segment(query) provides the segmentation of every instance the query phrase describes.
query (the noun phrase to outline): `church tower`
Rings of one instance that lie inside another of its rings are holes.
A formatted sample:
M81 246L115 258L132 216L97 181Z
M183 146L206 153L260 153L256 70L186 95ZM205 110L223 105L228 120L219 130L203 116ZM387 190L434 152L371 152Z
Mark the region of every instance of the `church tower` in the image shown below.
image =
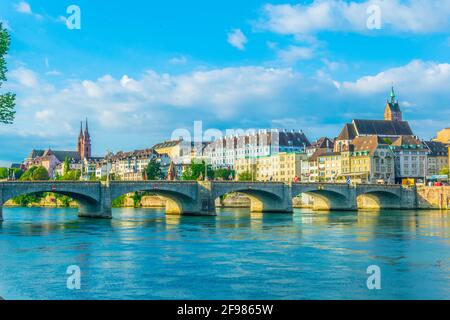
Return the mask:
M394 91L394 87L392 87L391 91L390 100L387 101L385 110L384 115L384 120L391 121L402 121L402 112L401 112L399 104Z
M83 134L83 124L84 123L80 122L80 132L78 138L77 148L77 152L81 155L83 148L84 135Z
M81 121L80 132L78 139L77 150L77 151L80 155L81 160L91 158L91 140L88 127L88 121L86 117L86 119L85 128L83 133L83 125Z

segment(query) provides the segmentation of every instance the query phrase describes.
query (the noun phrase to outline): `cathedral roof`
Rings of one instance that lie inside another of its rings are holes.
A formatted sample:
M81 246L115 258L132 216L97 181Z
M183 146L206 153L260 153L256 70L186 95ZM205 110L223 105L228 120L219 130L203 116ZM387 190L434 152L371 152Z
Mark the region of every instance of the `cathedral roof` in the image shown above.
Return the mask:
M412 136L414 135L407 121L399 121L377 120L353 120L353 125L356 131L357 135L369 135L392 136Z
M356 136L357 135L354 127L353 124L345 124L345 125L341 132L336 140L351 140L355 138Z
M33 149L29 155L28 158L30 159L34 159L52 154L62 163L65 159L67 157L74 160L78 161L81 159L79 153L75 151L63 151L47 149L48 150L35 150Z

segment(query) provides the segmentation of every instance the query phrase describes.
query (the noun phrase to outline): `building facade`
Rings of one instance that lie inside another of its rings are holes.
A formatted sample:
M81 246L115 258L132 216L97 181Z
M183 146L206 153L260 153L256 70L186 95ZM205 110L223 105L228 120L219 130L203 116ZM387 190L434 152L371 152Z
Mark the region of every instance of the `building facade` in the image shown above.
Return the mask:
M204 150L204 155L208 162L214 169L225 168L234 169L237 160L248 158L256 158L267 157L281 153L294 153L296 152L305 153L306 149L310 144L310 142L302 131L292 131L272 129L273 130L260 130L245 135L229 136L214 141L207 145Z

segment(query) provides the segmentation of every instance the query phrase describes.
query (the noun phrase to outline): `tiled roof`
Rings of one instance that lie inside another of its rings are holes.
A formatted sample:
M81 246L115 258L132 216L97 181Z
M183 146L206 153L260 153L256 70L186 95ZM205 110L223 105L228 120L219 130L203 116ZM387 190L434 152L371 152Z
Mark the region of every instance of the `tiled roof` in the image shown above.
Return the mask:
M326 137L323 137L319 139L311 145L310 146L311 148L322 149L327 149L325 148L332 149L334 146L334 142L330 139Z
M47 149L48 150L32 150L28 157L30 159L35 159L40 157L47 156L51 153L52 154L61 162L63 162L67 156L70 160L71 159L79 161L80 159L80 155L78 152L74 151L63 151Z
M321 149L318 149L313 153L309 159L310 162L314 162L317 161L318 157L325 155L328 153L328 150L323 148L319 148Z
M376 120L353 120L353 124L357 135L370 135L393 136L401 136L403 135L408 136L412 136L414 135L410 127L408 122L404 121L398 121Z
M341 132L336 140L351 140L355 138L356 136L357 135L354 127L353 124L345 124L345 125Z
M181 139L179 140L175 140L167 141L160 143L157 144L152 147L152 149L159 149L173 147L179 145L183 140Z
M393 141L392 146L398 147L407 146L412 146L420 148L426 148L422 142L418 139L413 136L401 136Z
M424 141L424 143L428 148L430 151L430 156L448 156L448 147L443 143L435 141Z
M360 136L355 138L352 142L353 150L355 152L368 151L372 156L379 145L382 144L388 145L379 137L377 136Z

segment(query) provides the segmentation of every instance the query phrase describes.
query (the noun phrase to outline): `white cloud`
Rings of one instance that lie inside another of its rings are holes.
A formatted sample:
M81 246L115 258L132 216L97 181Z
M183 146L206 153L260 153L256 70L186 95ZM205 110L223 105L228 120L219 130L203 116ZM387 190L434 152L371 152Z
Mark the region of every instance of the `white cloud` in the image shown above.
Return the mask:
M308 78L290 68L269 68L256 66L210 69L177 74L161 73L150 70L137 77L126 75L119 77L107 75L95 79L59 81L57 86L53 85L44 77L25 67L11 70L10 81L5 83L5 89L17 93L17 119L12 126L0 126L0 159L8 148L9 141L34 141L34 148L61 145L67 148L73 146L77 133L79 120L89 116L95 138L95 147L100 155L107 148L116 150L125 148L146 147L160 140L167 139L175 128L191 128L193 121L202 119L205 128L266 127L273 126L304 130L309 137L337 134L342 124L354 117L383 117L384 104L393 80L400 101L414 101L414 106L404 103L405 117L410 120L425 119L441 119L443 114L450 115L450 94L447 87L450 82L450 64L421 61L417 60L403 66L386 70L377 74L363 76L354 81L337 81L328 75ZM416 132L431 136L437 128L428 127Z
M14 5L15 8L17 12L34 16L36 19L41 20L44 18L42 15L34 13L31 8L30 4L24 1L20 1L20 2Z
M188 60L187 59L185 56L181 56L177 57L174 57L169 60L169 63L175 65L182 65L186 64Z
M18 119L13 126L0 128L24 135L54 136L63 133L60 123L75 123L86 115L96 119L99 125L106 130L131 128L145 132L156 129L152 124L150 128L146 118L157 122L160 116L175 126L174 120L185 114L187 121L208 118L221 119L226 121L249 114L254 106L259 106L261 114L272 112L271 108L278 97L287 95L299 79L299 75L288 68L282 69L274 69L250 66L250 67L216 69L192 72L176 75L149 71L136 78L125 75L119 78L105 75L95 80L69 81L66 85L56 88L33 71L24 67L10 71L10 80L5 88L17 93ZM44 119L59 119L47 123L42 125ZM31 127L29 123L37 123Z
M245 50L245 45L248 41L247 37L244 34L240 29L234 29L233 31L228 34L228 43L234 47L240 50Z
M315 0L311 3L294 5L286 4L276 5L268 4L263 7L264 16L258 24L263 29L282 34L305 34L326 31L361 32L370 32L367 28L367 22L369 15L366 10L372 5L378 5L381 11L381 28L395 32L427 33L436 32L445 32L450 25L450 0L417 0L411 1L389 0L368 0L360 2L337 0Z
M11 81L15 81L16 83L25 87L33 88L37 87L39 83L37 74L33 71L24 67L19 68L11 71L9 75Z
M31 7L27 2L23 1L22 1L15 5L15 7L17 12L28 14L32 14L33 13Z
M313 58L314 52L314 50L310 48L304 47L295 46L291 45L287 49L279 50L278 53L278 58L287 63L294 63L298 61L299 60L304 60Z
M415 60L404 66L389 69L375 75L365 76L353 82L340 82L339 86L341 90L363 94L370 94L384 92L393 83L397 86L404 88L404 90L413 93L421 93L444 92L448 91L448 85L450 82L450 63L444 63L426 62L419 60Z

